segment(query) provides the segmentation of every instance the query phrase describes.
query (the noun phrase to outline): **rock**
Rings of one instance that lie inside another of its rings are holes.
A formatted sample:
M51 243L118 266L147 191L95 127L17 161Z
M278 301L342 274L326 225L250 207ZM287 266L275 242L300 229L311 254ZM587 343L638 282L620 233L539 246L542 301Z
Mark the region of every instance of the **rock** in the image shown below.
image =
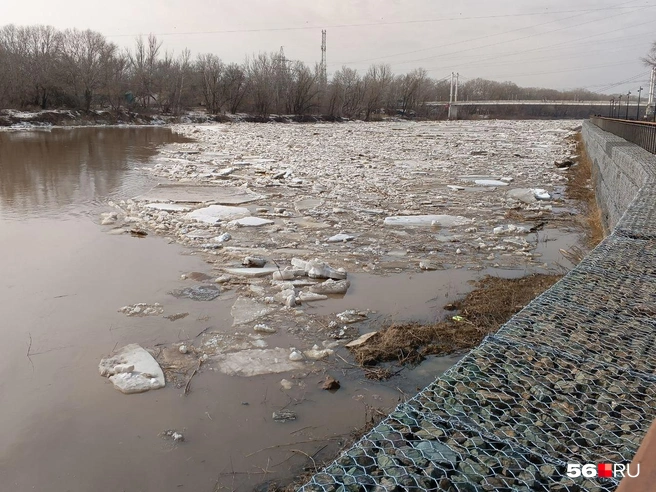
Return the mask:
M574 165L576 163L575 162L569 159L562 159L564 160L554 162L555 167L561 169L568 168Z
M231 226L244 227L257 227L274 224L274 221L257 217L246 217L239 219L231 221L227 224Z
M189 298L196 301L210 301L216 299L220 294L220 289L215 285L201 285L196 287L192 287L171 291L169 294L177 298Z
M293 383L285 379L280 380L280 384L285 390L289 390L293 387Z
M359 346L364 344L364 343L379 332L375 331L373 332L367 333L362 335L358 338L344 345L348 348L358 347Z
M165 386L164 374L156 360L147 351L137 344L131 344L123 347L111 356L102 359L99 365L100 376L108 377L116 389L127 394L144 392L153 389L157 389ZM118 367L120 372L116 372Z
M346 279L347 273L342 270L335 270L326 263L318 259L315 259L308 262L305 267L305 271L309 278L322 279L328 279L341 280Z
M322 385L322 389L325 390L333 391L337 390L341 387L339 381L330 376L327 376Z
M237 219L250 216L250 211L244 207L238 207L218 205L211 205L211 206L195 210L187 214L186 213L186 218L210 224L215 224L220 221Z
M398 226L402 227L415 226L436 226L449 227L466 225L472 223L472 219L460 216L444 215L415 215L413 216L392 216L384 219L384 224L388 226Z
M330 279L320 283L314 285L310 287L310 291L314 293L328 295L345 294L350 286L350 280L343 280L335 281Z
M263 258L259 257L248 256L242 261L242 265L243 265L249 268L262 268L267 262L267 260Z
M422 441L414 444L415 449L419 450L426 458L434 463L449 465L457 463L459 459L458 453L457 453L447 445L437 441L427 440L429 441Z
M330 243L346 242L351 241L355 239L355 236L350 235L346 234L338 234L333 236L332 236L327 239L327 242Z
M216 360L218 370L223 373L232 376L238 376L249 377L266 374L270 374L286 372L299 369L304 366L298 362L289 360L287 350L282 348L275 348L273 349L248 349L216 356L213 360Z
M187 354L189 351L187 346L185 345L181 345L178 350L182 354Z
M274 311L274 308L260 303L250 298L244 297L239 297L232 306L231 310L231 314L233 318L233 326L252 322Z
M271 334L272 333L276 333L276 329L268 326L269 325L263 324L257 324L253 327L255 332L263 333L267 333Z
M273 420L277 422L281 422L294 421L297 417L296 413L289 410L282 410L275 412L273 412L272 416Z

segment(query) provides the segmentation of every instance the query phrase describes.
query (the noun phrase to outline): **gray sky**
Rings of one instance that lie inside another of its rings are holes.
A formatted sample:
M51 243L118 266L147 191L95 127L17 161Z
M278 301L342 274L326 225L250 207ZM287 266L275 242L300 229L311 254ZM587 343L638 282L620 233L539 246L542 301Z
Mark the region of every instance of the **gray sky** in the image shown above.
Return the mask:
M580 87L598 90L616 82L632 80L604 92L635 91L641 83L646 89L650 75L639 59L646 54L656 37L656 0L523 0L460 0L452 2L432 0L110 0L0 0L0 24L49 24L59 28L74 27L99 31L120 46L132 47L135 35L154 33L164 42L164 48L178 53L187 46L194 54L211 51L226 61L243 62L245 55L265 51L278 51L283 45L287 58L301 60L313 65L320 60L321 28L327 29L327 57L329 74L344 64L364 72L370 63L388 62L397 74L422 66L435 78L446 78L452 70L459 72L463 80L479 77L502 81L509 80L523 86L538 86L562 89Z

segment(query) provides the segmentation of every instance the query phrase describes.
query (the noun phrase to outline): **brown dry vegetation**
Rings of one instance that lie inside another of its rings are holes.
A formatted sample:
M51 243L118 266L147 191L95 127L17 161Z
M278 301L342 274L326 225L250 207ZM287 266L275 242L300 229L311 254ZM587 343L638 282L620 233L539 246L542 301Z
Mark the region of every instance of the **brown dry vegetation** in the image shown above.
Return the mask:
M534 274L518 279L509 279L487 276L477 283L476 288L462 300L446 307L457 311L462 320L458 321L452 318L430 325L422 325L417 323L395 324L381 330L364 344L351 349L356 361L363 366L374 365L381 362L418 363L427 355L444 355L477 346L487 334L493 333L511 317L538 295L553 285L562 276Z
M606 233L603 223L601 211L597 203L594 189L593 188L593 165L586 151L580 131L574 138L577 148L577 152L579 156L576 160L577 164L569 169L567 189L566 189L568 197L579 201L582 210L581 221L586 233L586 238L587 246L592 247L596 246L605 237Z

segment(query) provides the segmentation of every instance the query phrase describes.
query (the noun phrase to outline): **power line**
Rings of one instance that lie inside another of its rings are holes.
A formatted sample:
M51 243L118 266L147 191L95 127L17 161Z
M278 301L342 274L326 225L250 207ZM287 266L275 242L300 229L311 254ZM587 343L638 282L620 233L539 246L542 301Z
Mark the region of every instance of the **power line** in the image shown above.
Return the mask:
M515 54L521 54L533 52L552 47L560 46L564 44L570 44L579 41L611 33L625 30L625 27L613 30L591 35L546 46L515 52ZM492 60L502 58L509 55L500 55L492 57L487 57L486 60ZM637 27L639 26L653 23L653 19L646 22L632 25L632 27ZM472 65L472 62L455 65L448 68L462 67L463 66ZM446 70L447 68L443 66L439 67L435 67L427 70L427 71L440 70Z
M570 26L563 27L549 31L539 33L535 33L527 36L510 40L501 41L483 46L484 47L479 46L467 48L454 52L449 53L448 55L457 54L465 52L512 42L521 41L526 39L569 29L577 28L581 26L598 22L623 15L624 15L655 7L656 5L650 5L650 6L637 9L632 11L619 14L601 19L596 19ZM435 55L428 57L405 61L394 64L395 65L418 62L432 59L444 55ZM491 58L487 56L486 60L497 59L510 55L499 55ZM531 49L518 52L516 54L534 51L536 49ZM631 27L635 27L647 23L635 24ZM467 65L468 64L460 64L450 68ZM613 31L607 31L606 33L611 32L615 32L619 30L624 30L624 28ZM572 41L566 41L568 42L558 43L557 45L569 43ZM651 24L652 21L646 22ZM585 37L581 39L586 39Z
M534 28L579 17L591 11L621 9L633 8L636 6L626 7L620 7L616 6L605 9L597 9L574 11L570 12L585 12L582 14L576 15L549 21L525 27L518 28L503 32L470 39L464 42L465 43L487 39L494 37ZM463 42L458 41L455 42L443 44L421 49L397 53L370 58L347 62L337 63L334 65L349 65L379 60L397 56L402 56L436 49L451 46L463 44ZM635 0L630 0L619 5L623 5L631 3ZM479 48L470 48L455 53L457 53ZM413 61L420 61L425 59L418 59ZM564 13L567 11L562 11L559 13ZM400 62L404 64L409 62ZM426 60L433 57L425 58Z
M293 31L334 28L346 28L414 24L426 23L447 22L469 20L480 20L500 18L522 17L540 15L550 15L562 13L585 12L590 12L625 9L630 7L614 6L616 7L554 11L546 12L540 11L510 14L500 14L480 16L454 17L400 21L373 22L352 24L318 25L306 26L294 26L275 28L228 29L224 30L172 32L150 33L156 36L195 35L214 34L251 33L262 32ZM141 34L110 34L105 37L133 37L138 36Z

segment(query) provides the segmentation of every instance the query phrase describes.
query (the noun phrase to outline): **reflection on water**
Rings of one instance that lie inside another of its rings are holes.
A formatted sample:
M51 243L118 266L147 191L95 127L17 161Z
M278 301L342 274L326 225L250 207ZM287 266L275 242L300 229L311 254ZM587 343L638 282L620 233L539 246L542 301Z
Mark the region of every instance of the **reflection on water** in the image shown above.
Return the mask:
M155 153L157 144L185 141L166 128L97 128L55 129L51 131L0 132L0 216L17 217L58 214L74 204L92 203L100 199L111 197L129 197L145 185L146 177L132 177L130 170L143 163Z

